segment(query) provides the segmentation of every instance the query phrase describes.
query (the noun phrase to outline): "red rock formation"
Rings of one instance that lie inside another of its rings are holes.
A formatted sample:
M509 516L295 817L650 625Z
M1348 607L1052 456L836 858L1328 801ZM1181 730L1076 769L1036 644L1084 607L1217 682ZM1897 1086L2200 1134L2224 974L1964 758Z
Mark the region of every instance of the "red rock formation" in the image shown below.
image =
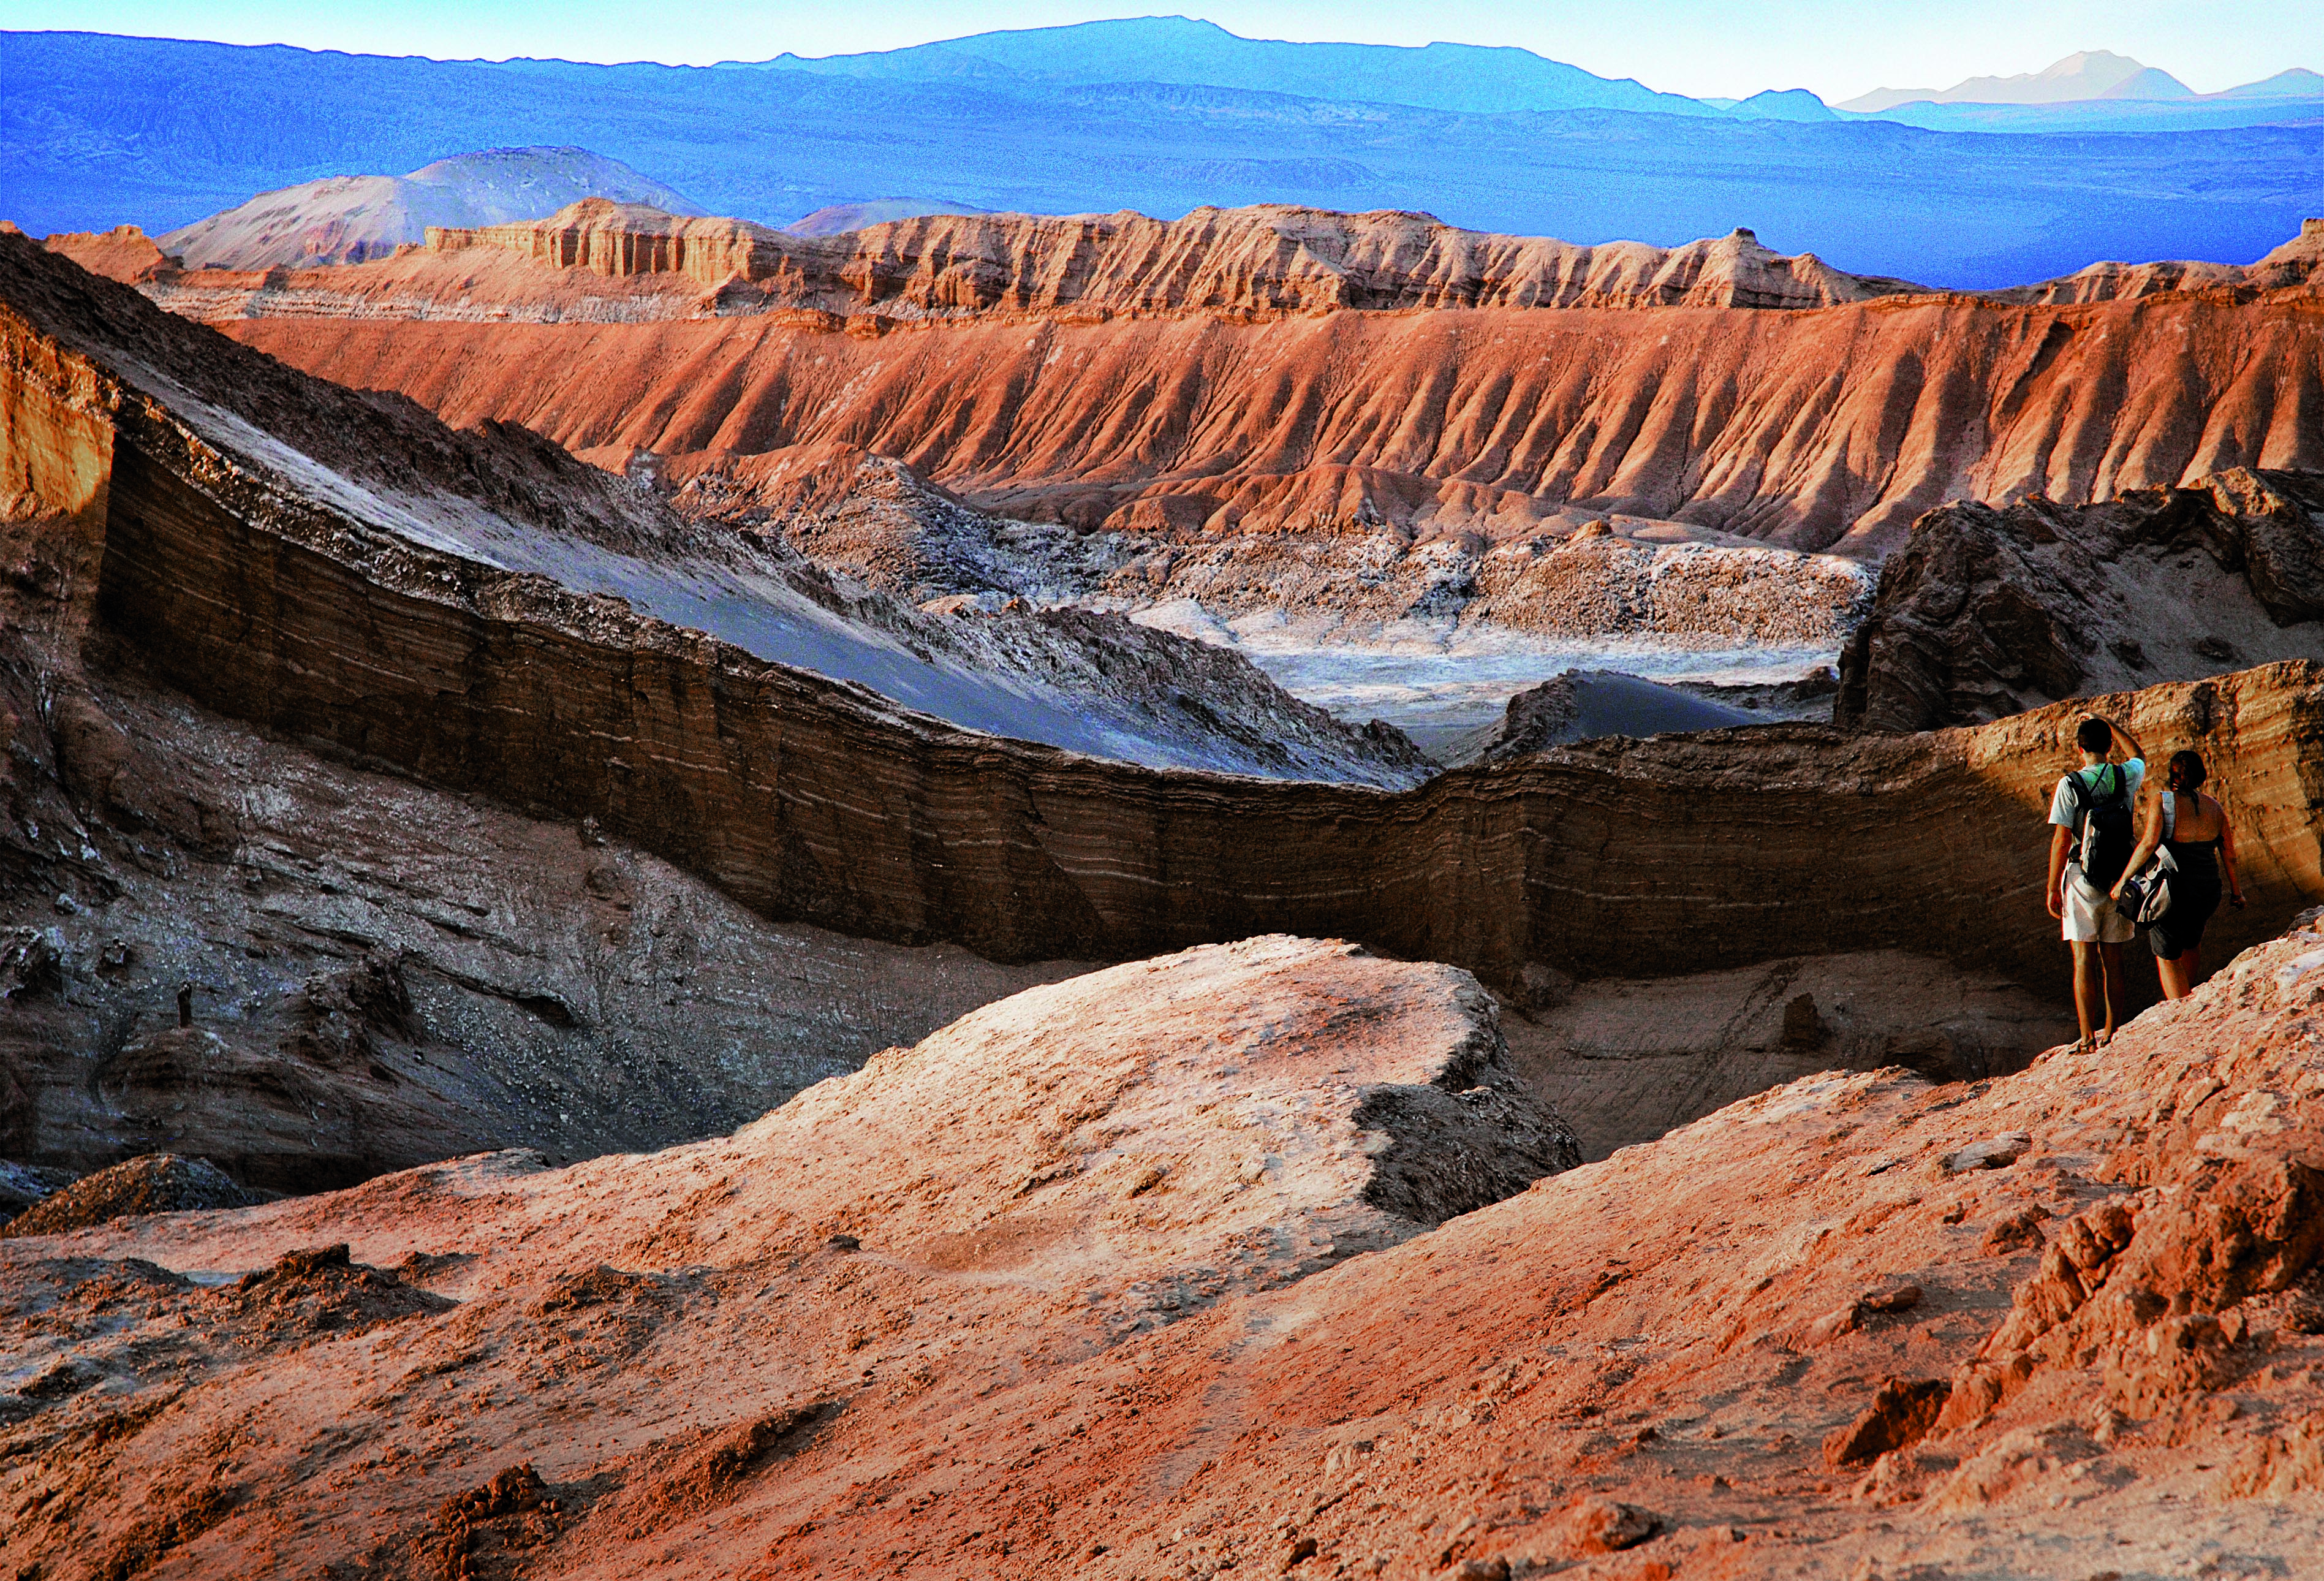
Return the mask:
M238 338L342 384L401 390L456 424L490 417L521 422L574 448L716 458L841 443L900 458L973 504L1015 515L1183 534L1364 529L1525 531L1565 504L1692 522L1802 548L1878 552L1924 511L1958 497L2005 503L2036 493L2071 505L2244 467L2324 468L2324 320L2301 301L2273 298L2241 305L2182 294L2080 308L1997 307L1966 300L1882 301L1807 313L1739 313L1710 310L1337 313L1251 325L1197 317L1095 324L979 322L873 335L755 319L558 327L255 318L229 326Z
M184 315L222 323L244 317L387 317L494 321L618 321L753 315L876 332L891 321L1006 316L1085 321L1123 315L1221 314L1257 320L1343 309L1560 306L1803 308L1914 291L1904 282L1843 274L1810 255L1785 258L1760 246L1748 230L1667 250L1626 242L1594 247L1456 230L1427 217L1392 211L1354 216L1277 205L1230 210L1201 208L1173 223L1133 214L1063 217L1015 215L928 215L832 236L800 236L729 218L680 217L641 206L590 198L544 221L428 229L428 243L355 267L240 272L208 269L152 284L154 298Z
M430 253L454 253L473 248L503 249L553 269L573 269L611 277L671 273L687 276L705 285L716 286L734 278L752 279L770 272L783 233L741 219L678 217L645 205L585 198L545 220L512 222L475 227L427 227L424 246Z
M1159 222L1139 217L928 216L820 238L589 199L539 223L434 232L430 247L360 267L145 281L149 293L329 377L408 392L458 423L489 414L528 423L575 448L721 456L841 443L900 458L980 504L1081 524L1140 525L1139 507L1215 531L1377 522L1448 529L1531 521L1566 504L1681 520L1804 547L1883 551L1920 512L1958 496L2005 503L2036 492L2071 504L2236 467L2324 467L2311 272L2324 253L2315 225L2255 266L2111 265L1992 299L1930 294L1767 253L1745 233L1672 251L1461 233L1421 216L1258 207ZM713 319L623 331L519 331L514 324ZM965 334L899 344L904 323L962 325ZM1695 310L1769 307L1846 310L1730 317ZM408 319L498 324L493 331L410 329ZM1380 323L1351 308L1419 314Z
M2097 1559L2126 1574L2190 1574L2224 1554L2249 1573L2298 1574L2323 1544L2324 1078L2313 1030L2324 953L2313 920L2087 1056L2064 1050L1993 1083L1934 1089L1901 1071L1812 1076L1450 1220L1367 1197L1381 1179L1458 1194L1469 1148L1505 1123L1485 1003L1453 975L1277 938L1128 966L1007 1001L714 1142L549 1171L503 1154L416 1171L330 1197L0 1243L15 1368L0 1489L23 1513L0 1539L12 1563L157 1564L186 1575L362 1567L374 1574L698 1575L1141 1576L1204 1575L1867 1576L1935 1570L2082 1580ZM1948 1164L1999 1133L1990 1169ZM250 1271L221 1290L180 1272Z
M51 251L60 253L90 272L125 283L140 285L173 282L183 274L182 260L166 254L137 226L124 225L103 233L65 233L48 236L43 244Z

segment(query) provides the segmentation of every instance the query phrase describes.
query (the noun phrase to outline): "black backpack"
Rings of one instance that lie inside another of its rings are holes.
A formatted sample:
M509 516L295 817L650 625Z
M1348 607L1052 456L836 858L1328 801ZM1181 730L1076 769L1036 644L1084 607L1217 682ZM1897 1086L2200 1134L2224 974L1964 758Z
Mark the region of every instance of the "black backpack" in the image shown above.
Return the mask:
M2127 780L2118 764L2102 764L2102 775L2112 775L2112 790L2104 793L2088 785L2080 771L2065 777L2073 809L2077 863L2087 883L2102 892L2108 891L2122 875L2135 847L2133 810L2129 800Z

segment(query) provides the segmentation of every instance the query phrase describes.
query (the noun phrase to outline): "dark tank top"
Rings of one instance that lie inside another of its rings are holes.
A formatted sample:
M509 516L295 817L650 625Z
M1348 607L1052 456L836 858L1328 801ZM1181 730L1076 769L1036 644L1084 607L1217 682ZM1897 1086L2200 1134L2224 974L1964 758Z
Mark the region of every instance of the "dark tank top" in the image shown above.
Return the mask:
M2216 858L2223 842L2219 837L2199 840L2176 838L2175 832L2166 832L2163 844L2177 863L2181 877L2173 883L2174 892L2200 891L2207 884L2215 909L2219 887L2219 874ZM2166 829L2175 831L2175 799L2171 792L2163 792L2163 807Z
M2181 840L2166 832L2163 843L2179 867L2172 882L2172 905L2153 931L2149 940L2158 956L2172 959L2200 942L2205 926L2220 906L2222 896L2221 876L2217 858L2223 841L2218 837L2200 840ZM2163 806L2166 830L2175 830L2175 802L2172 792L2163 792Z

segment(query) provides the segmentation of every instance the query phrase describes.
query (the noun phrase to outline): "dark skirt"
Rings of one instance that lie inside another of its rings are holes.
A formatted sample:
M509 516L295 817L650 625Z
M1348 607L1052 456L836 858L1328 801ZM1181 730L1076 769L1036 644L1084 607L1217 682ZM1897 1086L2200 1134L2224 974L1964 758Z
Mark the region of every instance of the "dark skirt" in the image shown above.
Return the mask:
M2207 923L2218 909L2222 896L2221 879L2216 858L2218 840L2164 843L2180 868L2171 880L2172 901L2169 911L2148 931L2148 943L2157 958L2173 960L2200 946Z

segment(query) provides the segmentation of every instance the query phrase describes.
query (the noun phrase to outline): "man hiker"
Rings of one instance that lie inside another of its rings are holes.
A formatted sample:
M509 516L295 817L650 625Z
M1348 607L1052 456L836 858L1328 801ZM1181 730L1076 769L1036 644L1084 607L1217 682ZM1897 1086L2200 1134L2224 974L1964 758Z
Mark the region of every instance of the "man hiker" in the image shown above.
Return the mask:
M2144 750L2129 731L2095 716L2083 719L2075 734L2081 767L2060 779L2048 818L2052 829L2048 867L2047 902L2051 916L2060 919L2073 954L2075 996L2080 1031L2078 1051L2107 1044L2116 1029L2123 977L2121 946L2135 935L2133 921L2118 913L2108 893L2127 865L2135 843L2133 811L2144 774ZM2103 1026L2093 1032L2103 995ZM2123 762L2111 761L2118 746L2126 754Z

